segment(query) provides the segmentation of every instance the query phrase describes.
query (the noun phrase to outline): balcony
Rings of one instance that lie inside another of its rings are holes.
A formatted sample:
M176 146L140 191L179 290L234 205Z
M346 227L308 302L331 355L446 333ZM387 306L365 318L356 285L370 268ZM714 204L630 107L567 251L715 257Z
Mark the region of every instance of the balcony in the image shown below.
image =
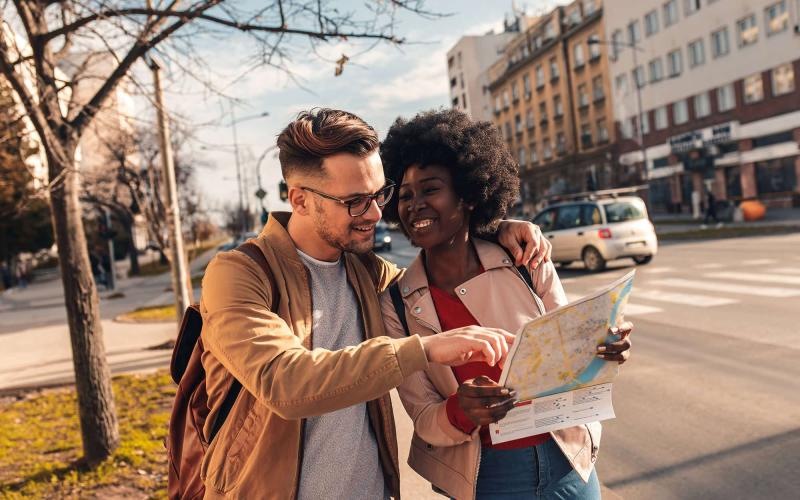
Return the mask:
M548 118L545 116L540 119L540 126L545 127L548 125Z
M593 96L593 102L596 104L603 102L605 99L605 94L602 92L595 92Z
M590 64L594 64L601 60L601 55L598 51L598 53L590 55L589 62Z

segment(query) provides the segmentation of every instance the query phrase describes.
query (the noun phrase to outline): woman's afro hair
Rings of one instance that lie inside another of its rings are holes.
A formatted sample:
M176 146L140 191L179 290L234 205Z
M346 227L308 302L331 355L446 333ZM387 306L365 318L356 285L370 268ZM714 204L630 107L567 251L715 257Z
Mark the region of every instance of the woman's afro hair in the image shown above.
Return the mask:
M470 231L478 234L493 233L497 225L517 199L519 188L518 166L495 126L488 122L474 122L465 113L452 109L421 112L409 121L400 117L394 122L380 148L380 153L386 178L401 184L406 169L413 165L439 165L448 168L452 176L455 193L467 204L473 207ZM384 218L391 222L399 222L398 207L398 196L394 196L384 210Z

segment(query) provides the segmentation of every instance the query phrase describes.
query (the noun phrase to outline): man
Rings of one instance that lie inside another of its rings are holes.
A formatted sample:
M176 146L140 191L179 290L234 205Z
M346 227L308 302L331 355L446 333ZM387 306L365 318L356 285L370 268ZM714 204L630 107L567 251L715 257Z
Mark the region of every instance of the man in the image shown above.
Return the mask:
M399 477L393 416L388 391L431 362L454 365L483 360L493 365L504 357L513 336L500 330L468 327L425 338L415 336L399 339L385 338L377 293L397 277L399 269L371 252L376 223L381 219L381 207L392 197L393 187L384 177L375 130L359 118L344 111L320 109L300 114L278 137L279 157L293 213L273 213L256 241L266 259L272 275L267 277L255 262L240 252L223 252L210 263L204 277L202 299L204 362L210 411L204 433L208 434L234 376L246 391L242 391L220 431L207 450L202 469L207 498L386 498L399 496ZM528 223L505 223L500 240L521 260L528 261L539 236ZM527 235L525 253L514 243L518 233ZM269 310L277 296L275 311Z

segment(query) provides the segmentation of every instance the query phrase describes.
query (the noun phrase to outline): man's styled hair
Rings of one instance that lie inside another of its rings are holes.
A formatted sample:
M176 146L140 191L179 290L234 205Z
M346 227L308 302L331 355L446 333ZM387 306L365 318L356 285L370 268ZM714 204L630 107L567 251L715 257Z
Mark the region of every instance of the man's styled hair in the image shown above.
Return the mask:
M360 157L364 157L376 151L380 143L375 130L358 116L345 111L326 108L314 108L302 112L281 132L277 139L277 145L279 149L279 158L284 179L293 174L323 175L322 165L324 158L340 153L349 153Z

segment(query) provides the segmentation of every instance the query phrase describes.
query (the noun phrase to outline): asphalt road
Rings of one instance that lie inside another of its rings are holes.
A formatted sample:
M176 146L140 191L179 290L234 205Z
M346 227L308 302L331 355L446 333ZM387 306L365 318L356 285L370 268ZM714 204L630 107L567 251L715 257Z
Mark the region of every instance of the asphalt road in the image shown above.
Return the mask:
M616 494L629 499L714 499L797 498L800 483L800 337L800 234L781 236L702 241L663 245L653 262L638 268L633 294L626 315L635 324L632 357L622 369L613 391L617 418L605 423L598 468L601 481ZM612 262L604 273L588 274L579 264L558 270L570 300L584 296L634 268L631 260ZM407 468L404 472L404 495L413 498L436 498L423 480ZM407 265L417 253L400 235L395 235L394 250L383 255L401 265ZM396 409L402 461L407 450L412 425L399 404Z

